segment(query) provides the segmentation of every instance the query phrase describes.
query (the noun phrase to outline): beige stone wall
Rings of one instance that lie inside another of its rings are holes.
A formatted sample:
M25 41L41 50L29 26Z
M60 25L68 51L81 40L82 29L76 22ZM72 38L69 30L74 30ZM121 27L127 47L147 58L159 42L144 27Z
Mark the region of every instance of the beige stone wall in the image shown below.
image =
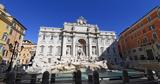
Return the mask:
M10 52L9 48L9 44L12 44L14 48L15 42L16 40L18 43L18 45L16 49L20 50L22 44L24 33L26 29L20 22L13 17L7 12L4 10L6 10L5 7L0 7L0 40L5 42L5 45L3 45L3 49L1 46L2 58L2 59L6 61L7 62L9 62L11 58L12 52ZM3 40L3 36L6 31L7 35L7 36L6 40ZM17 55L14 56L17 57Z
M29 41L25 41L27 40L23 41L23 44L22 44L24 48L23 49L19 55L20 64L28 64L29 63L31 58L34 54L36 47L36 45Z

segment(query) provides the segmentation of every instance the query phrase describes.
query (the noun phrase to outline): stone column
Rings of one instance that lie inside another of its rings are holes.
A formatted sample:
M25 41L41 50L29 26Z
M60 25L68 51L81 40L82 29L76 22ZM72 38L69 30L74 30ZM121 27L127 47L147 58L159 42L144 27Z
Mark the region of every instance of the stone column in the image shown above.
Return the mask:
M88 57L90 57L90 49L89 44L90 46L90 41L89 34L87 38L88 40L88 45L87 43L88 50L87 48L88 52L87 50Z
M73 33L72 42L72 56L75 57L75 37Z
M88 50L89 52L88 47L88 38L87 36L87 40L85 48L86 48L86 56L89 57Z
M97 35L97 55L99 58L100 54L100 52L99 49L100 51L99 46L99 37Z
M66 56L66 37L64 32L63 36L63 40L62 43L63 41L62 46L62 56Z
M57 49L56 47L58 47L54 44L52 52L53 53L52 57L53 59L51 60L55 60L51 62L53 63L51 64L55 64L55 61L58 61L56 60L60 58L57 56L56 55L56 50L57 52L56 48Z
M88 40L89 40L88 47L88 54L90 58L92 55L92 48L91 37L89 35Z
M53 50L56 50L56 45L53 45L53 47L52 52L53 56L56 56L56 52L54 51Z

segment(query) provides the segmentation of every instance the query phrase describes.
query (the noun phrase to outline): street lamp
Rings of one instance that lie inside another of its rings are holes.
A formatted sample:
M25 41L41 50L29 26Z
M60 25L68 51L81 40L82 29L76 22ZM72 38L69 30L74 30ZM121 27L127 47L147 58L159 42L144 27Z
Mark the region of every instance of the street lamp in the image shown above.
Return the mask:
M16 50L16 48L18 43L19 42L15 41L14 48L12 50L13 45L11 44L9 44L10 51L12 52L11 61L10 61L8 69L5 71L10 72L12 70L13 60L15 54L18 53ZM25 47L21 46L21 50L19 52L23 50L22 49ZM17 50L18 50L18 49L17 48Z

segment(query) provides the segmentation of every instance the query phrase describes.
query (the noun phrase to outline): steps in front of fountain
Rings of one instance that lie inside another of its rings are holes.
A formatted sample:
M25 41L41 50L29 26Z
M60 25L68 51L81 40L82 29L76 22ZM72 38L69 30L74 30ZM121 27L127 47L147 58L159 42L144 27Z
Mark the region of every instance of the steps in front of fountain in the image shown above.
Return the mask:
M75 69L69 70L66 69L58 71L56 70L54 71L53 69L52 71L48 70L50 73L72 73L76 71L76 67ZM84 72L85 73L87 69L86 67L82 67L84 68L79 68L82 73Z
M113 71L108 71L104 72L99 72L99 76L101 80L101 78L104 80L111 80L112 79L121 80L122 76L122 71L115 71L117 72ZM74 73L70 72L61 73L63 72L59 73L56 73L56 81L73 81L73 74ZM82 70L82 80L88 80L88 73L87 72ZM130 77L131 76L141 75L143 73L134 72L136 71L132 72L134 71L130 71L128 72ZM39 78L42 78L42 74L41 75L40 73Z
M59 73L57 74L56 75L56 80L73 80L73 73ZM82 80L88 80L88 74L86 72L82 72Z

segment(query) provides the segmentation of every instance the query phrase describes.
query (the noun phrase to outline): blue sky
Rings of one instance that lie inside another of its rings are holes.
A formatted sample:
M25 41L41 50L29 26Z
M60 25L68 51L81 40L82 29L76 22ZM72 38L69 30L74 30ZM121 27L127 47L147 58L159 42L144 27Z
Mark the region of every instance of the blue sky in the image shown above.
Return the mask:
M38 33L40 26L42 26L63 27L63 23L66 22L75 22L76 20L79 16L83 16L87 19L88 23L95 24L99 25L100 30L109 30L114 31L118 34L117 35L121 32L126 28L131 25L147 13L153 8L158 5L160 5L160 0L0 0L0 3L4 4L9 13L16 18L28 29L26 33L25 39L31 40L36 43L38 38Z

